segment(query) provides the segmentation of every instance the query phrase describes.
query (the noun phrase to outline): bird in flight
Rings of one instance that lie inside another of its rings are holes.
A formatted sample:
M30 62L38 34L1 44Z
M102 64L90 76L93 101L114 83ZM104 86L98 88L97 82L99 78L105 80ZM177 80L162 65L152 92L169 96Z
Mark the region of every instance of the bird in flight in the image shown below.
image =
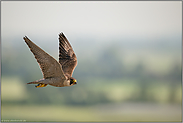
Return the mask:
M57 87L71 86L77 84L77 80L71 76L74 70L77 65L77 58L69 42L63 33L60 33L59 36L59 62L43 50L31 41L27 36L23 37L23 38L30 49L31 51L34 55L42 71L43 77L43 79L42 79L27 83L28 84L38 84L34 87L38 88L41 87L45 87L48 85L54 86Z

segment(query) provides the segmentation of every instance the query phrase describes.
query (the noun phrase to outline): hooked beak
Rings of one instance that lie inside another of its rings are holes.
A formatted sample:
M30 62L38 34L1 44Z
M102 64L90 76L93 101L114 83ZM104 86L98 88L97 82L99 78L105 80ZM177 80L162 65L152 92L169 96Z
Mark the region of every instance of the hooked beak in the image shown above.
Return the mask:
M74 84L77 84L77 80L74 80Z

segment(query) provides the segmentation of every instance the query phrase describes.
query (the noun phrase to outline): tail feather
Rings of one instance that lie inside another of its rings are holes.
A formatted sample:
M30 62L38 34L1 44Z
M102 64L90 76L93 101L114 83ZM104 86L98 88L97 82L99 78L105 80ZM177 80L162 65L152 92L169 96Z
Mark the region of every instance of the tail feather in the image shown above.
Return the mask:
M33 82L26 83L29 84L37 84L41 83L37 81L33 81Z
M27 84L40 84L45 82L46 81L43 79L39 79L41 80L37 80L32 82L28 82ZM45 84L46 84L47 83L45 83Z

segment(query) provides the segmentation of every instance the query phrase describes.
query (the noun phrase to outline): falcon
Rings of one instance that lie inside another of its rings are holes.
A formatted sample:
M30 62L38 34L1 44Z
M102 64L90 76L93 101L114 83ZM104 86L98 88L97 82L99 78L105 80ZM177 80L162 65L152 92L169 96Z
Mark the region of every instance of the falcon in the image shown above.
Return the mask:
M31 41L27 36L23 37L23 38L30 49L31 51L34 55L42 71L43 77L43 79L42 79L27 83L28 84L38 84L34 87L38 88L41 87L45 87L48 85L54 86L57 87L72 86L76 84L77 84L77 80L74 78L72 76L74 70L77 65L77 58L73 50L71 45L63 33L60 33L59 36L59 62L43 50Z

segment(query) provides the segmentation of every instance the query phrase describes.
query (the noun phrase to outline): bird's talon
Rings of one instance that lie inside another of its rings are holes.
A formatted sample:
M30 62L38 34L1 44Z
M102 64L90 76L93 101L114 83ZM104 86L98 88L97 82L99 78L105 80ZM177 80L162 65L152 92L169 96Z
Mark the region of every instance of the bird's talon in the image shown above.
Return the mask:
M47 85L48 84L43 84L41 83L35 86L37 88L42 87L46 87Z

